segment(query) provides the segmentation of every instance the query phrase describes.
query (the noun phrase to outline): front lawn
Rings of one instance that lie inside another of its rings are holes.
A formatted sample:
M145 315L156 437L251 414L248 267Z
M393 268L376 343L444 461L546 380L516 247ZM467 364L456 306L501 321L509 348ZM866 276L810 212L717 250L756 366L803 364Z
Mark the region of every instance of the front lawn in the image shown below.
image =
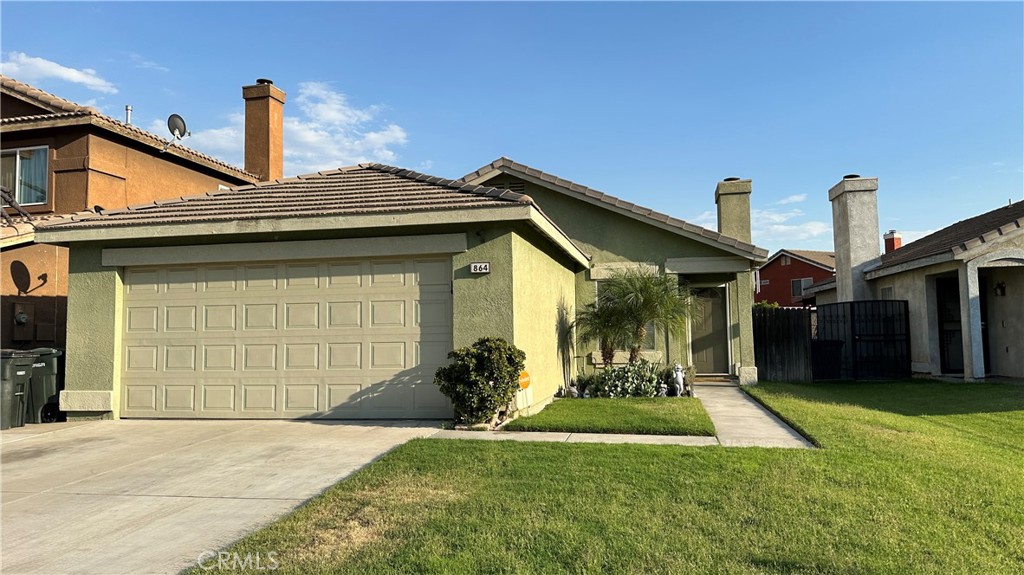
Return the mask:
M752 393L813 437L823 450L582 444L421 439L406 444L282 520L241 540L230 550L240 555L275 552L280 573L866 573L1014 574L1024 572L1024 386L907 382L883 384L762 384Z
M714 436L715 428L699 400L694 398L673 398L667 398L565 399L556 401L535 415L516 419L508 423L504 428L509 431L543 431L552 432Z

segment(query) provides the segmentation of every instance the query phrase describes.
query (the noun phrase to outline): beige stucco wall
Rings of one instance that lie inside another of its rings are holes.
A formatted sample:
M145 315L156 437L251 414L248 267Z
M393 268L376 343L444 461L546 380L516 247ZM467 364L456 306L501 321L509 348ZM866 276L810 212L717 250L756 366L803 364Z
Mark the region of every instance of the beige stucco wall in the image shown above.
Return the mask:
M1024 267L1008 267L1006 268L991 268L989 277L988 288L993 295L996 284L1002 282L1005 287L1005 296L993 296L988 299L988 324L990 373L1010 377L1024 378Z
M566 262L561 262L518 233L512 237L513 273L513 306L514 344L526 353L526 371L531 375L531 385L527 390L520 392L519 403L528 413L548 403L565 381L565 377L574 374L571 348L564 350L559 340L569 332L569 324L574 316L573 306L575 286L575 275Z
M939 342L930 336L930 332L938 330L934 309L934 276L955 274L962 264L950 261L883 277L870 282L871 290L871 297L879 298L882 288L893 287L893 299L908 301L908 308L911 349L911 370L916 373L940 373Z

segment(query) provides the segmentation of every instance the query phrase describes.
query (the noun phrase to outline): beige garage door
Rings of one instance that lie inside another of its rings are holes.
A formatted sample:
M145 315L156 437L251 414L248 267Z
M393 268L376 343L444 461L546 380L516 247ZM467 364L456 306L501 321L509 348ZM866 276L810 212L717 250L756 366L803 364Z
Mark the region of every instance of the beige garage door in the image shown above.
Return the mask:
M435 369L444 364L452 343L451 271L449 258L357 261L352 260L201 265L151 268L130 267L125 270L121 416L126 417L242 418L450 418L452 406L432 382Z

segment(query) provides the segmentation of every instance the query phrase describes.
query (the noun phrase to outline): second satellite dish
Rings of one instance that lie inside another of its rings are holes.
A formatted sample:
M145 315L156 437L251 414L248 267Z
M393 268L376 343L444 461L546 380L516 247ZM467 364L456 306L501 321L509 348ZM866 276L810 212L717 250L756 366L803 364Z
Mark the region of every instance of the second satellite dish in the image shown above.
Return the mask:
M162 152L166 152L168 148L176 142L181 140L185 137L192 135L187 129L185 121L179 114L171 114L167 121L168 128L172 135L172 139L166 144Z

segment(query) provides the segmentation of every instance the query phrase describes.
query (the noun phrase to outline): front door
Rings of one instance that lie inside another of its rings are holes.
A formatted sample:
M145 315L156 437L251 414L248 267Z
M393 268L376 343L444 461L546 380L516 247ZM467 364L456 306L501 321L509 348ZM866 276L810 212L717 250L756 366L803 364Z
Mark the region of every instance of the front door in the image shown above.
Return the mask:
M936 278L936 292L940 345L941 373L963 373L964 369L961 312L960 308L959 281L955 278Z
M710 288L697 288L693 290L697 303L692 324L691 348L694 365L698 374L727 374L729 370L729 344L725 287L714 287Z

